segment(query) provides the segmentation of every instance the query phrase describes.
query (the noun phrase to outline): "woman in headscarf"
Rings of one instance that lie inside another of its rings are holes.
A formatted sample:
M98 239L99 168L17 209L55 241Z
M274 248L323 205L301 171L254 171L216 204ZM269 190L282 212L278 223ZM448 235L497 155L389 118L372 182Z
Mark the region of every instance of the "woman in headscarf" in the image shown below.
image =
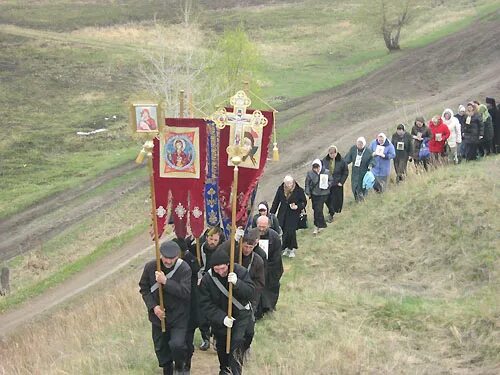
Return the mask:
M422 116L418 116L415 120L414 125L412 128L411 133L413 140L413 148L414 152L413 157L417 171L421 164L427 172L428 169L428 157L422 157L420 152L423 145L430 139L431 135L430 131L425 124L425 120Z
M253 216L252 223L252 228L256 228L257 226L257 219L261 216L267 216L269 219L270 228L277 232L280 237L282 236L282 229L280 225L279 221L274 212L270 212L268 203L265 201L263 201L259 203L258 208L258 213L257 213Z
M395 158L396 155L394 145L389 141L384 133L379 133L376 139L373 140L370 145L370 148L375 161L375 165L372 171L378 184L380 185L380 192L384 192L386 190L388 183L388 178L390 174L390 167L391 163L390 160Z
M450 132L448 128L443 122L439 115L435 115L429 122L429 129L431 133L431 137L429 141L429 148L431 155L431 161L435 166L441 164L445 155L445 146L446 142L450 135Z
M500 114L495 99L490 97L486 97L486 105L492 119L493 127L493 152L498 154L500 143Z
M463 133L466 117L466 110L465 106L461 104L458 108L458 112L455 115L460 124L461 130L461 138L463 141ZM465 142L463 142L459 145L458 150L458 161L461 162L461 160L465 158Z
M367 171L373 167L375 163L372 153L366 146L366 141L364 137L359 137L356 142L351 148L343 160L348 164L353 163L351 174L351 188L356 202L359 202L363 200L367 192L363 187L363 179Z
M288 175L284 179L283 183L278 187L271 208L271 213L276 214L280 225L283 231L282 244L283 255L291 258L295 257L295 251L298 247L296 236L296 232L298 228L301 211L306 208L307 200L304 191L296 182L293 177Z
M393 134L391 142L394 146L396 150L396 155L394 159L394 168L396 172L397 183L403 181L406 175L407 171L407 165L408 161L413 154L413 143L411 135L407 132L404 124L399 124L397 127L396 132Z
M333 183L329 195L327 203L329 214L327 221L331 223L335 214L342 212L343 202L343 186L349 174L348 166L342 158L335 145L331 145L328 150L328 153L322 161L323 165L327 167L333 179Z
M481 145L480 150L480 156L487 156L493 152L493 125L492 118L485 104L480 104L478 108L478 112L480 117L483 124L484 132L484 136L480 144Z
M314 216L314 229L313 234L318 234L321 230L327 227L323 211L323 206L326 204L331 186L333 182L332 176L330 175L329 170L323 167L322 163L319 159L315 159L312 164L312 169L307 172L305 183L305 194L311 199Z
M476 104L473 102L468 102L467 107L466 118L462 129L463 137L463 141L465 144L465 152L467 161L476 160L477 156L478 146L484 135L483 123L482 123L481 119L476 110Z
M461 125L458 118L454 117L453 111L447 108L443 111L442 118L443 122L448 128L450 132L450 135L447 141L448 162L458 164L458 151L460 147L462 140L461 129Z

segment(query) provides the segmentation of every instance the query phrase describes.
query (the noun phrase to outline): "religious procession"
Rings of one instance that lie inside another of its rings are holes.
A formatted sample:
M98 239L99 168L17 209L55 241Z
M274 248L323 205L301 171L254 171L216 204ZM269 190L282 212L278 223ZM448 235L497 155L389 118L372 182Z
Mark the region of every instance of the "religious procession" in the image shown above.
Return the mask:
M138 158L139 163L146 154L150 162L151 177L153 232L156 245L157 258L147 263L139 282L140 292L148 311L155 353L164 374L189 374L195 351L195 331L199 330L201 337L200 351L216 350L221 374L241 374L250 353L256 325L264 317L276 310L280 294L280 281L284 272L283 257L296 258L298 249L297 230L309 228L306 208L310 202L313 213L313 235L317 235L343 211L344 186L350 174L351 189L355 202L362 203L369 194L382 194L390 187L391 161L397 185L406 181L409 163L413 163L416 174L448 164L474 161L500 151L500 109L493 98L486 98L486 104L475 101L459 106L456 114L449 108L431 118L427 124L423 116L417 116L411 129L405 124L398 124L390 140L383 131L369 142L361 135L343 158L337 145L330 145L326 156L314 160L306 174L304 188L292 175L286 175L276 191L274 198L256 203L255 198L259 179L271 150L274 160L279 160L276 136L271 146L275 125L273 111L249 110L250 101L243 90L230 99L232 107L220 109L211 119L165 119L165 129L151 141L146 142ZM174 228L174 236L160 244L159 238L170 223ZM137 104L134 112L144 113L144 105Z

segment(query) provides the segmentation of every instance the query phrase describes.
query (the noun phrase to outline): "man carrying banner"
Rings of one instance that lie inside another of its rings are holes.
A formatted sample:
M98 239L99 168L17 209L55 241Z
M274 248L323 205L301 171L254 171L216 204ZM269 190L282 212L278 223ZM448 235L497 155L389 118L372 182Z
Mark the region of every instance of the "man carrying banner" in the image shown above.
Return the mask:
M231 328L231 341L230 354L226 353L225 344L217 345L217 351L220 367L220 375L230 374L237 375L242 374L242 365L244 337L248 325L251 321L252 317L250 302L254 293L255 286L248 271L243 267L237 264L234 265L234 272L229 273L229 256L223 249L219 249L211 256L211 267L203 277L200 286L200 311L205 314L212 327L215 336L218 343L226 343L227 328ZM233 311L231 319L227 316L228 306L228 291L229 283L233 284Z
M188 264L179 258L180 250L178 244L173 241L167 241L160 246L161 260L161 272L156 271L156 259L146 263L143 273L139 282L140 292L148 311L149 319L152 324L152 336L156 355L158 360L159 366L163 368L163 374L174 375L174 368L176 374L184 374L184 368L187 354L186 337L190 313L191 277L192 272ZM163 298L165 306L165 312L160 308L159 297L159 284L162 284ZM161 319L166 319L166 331L162 332Z
M270 228L269 218L266 216L260 216L257 220L257 228L259 232L259 238L258 242L259 246L267 254L266 281L259 308L256 314L257 319L261 318L264 313L274 311L279 297L280 285L280 280L283 273L283 267L281 249L281 242L278 234Z

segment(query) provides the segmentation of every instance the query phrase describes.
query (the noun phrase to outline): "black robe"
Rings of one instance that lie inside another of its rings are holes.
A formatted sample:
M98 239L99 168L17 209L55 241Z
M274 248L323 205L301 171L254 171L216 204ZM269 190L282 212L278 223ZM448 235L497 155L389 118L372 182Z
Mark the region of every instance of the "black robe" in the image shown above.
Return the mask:
M284 230L282 232L297 231L301 212L307 206L307 200L303 189L297 184L289 197L286 198L284 190L284 182L277 189L270 211L270 212L277 215L280 227ZM299 207L295 210L292 210L289 205L294 203Z
M281 249L281 242L277 233L273 229L268 229L268 232L264 235L260 235L260 240L269 240L266 275L266 283L263 291L261 303L262 309L263 312L275 310L279 296L280 286L280 280L283 273L283 267Z

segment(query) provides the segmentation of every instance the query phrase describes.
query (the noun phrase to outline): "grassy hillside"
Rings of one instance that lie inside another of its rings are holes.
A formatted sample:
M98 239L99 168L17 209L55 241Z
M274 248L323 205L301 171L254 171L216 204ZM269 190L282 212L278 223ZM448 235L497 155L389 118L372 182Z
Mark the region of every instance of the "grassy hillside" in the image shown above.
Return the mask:
M249 374L414 373L496 373L500 357L499 254L498 238L500 199L498 188L500 158L496 157L476 163L464 164L413 177L404 185L392 188L383 196L370 196L364 204L349 204L334 224L316 238L303 230L299 237L299 256L293 260L285 259L285 273L277 313L258 324L252 358L244 371ZM28 328L0 345L1 364L7 373L28 374L36 369L44 373L80 373L149 374L155 371L155 363L145 311L137 290L137 282L143 263L137 262L135 270L112 285L116 288L90 294L42 323ZM199 369L216 363L216 356L195 352L195 367Z
M125 100L143 89L138 66L145 61L143 46L154 48L154 20L167 27L171 43L175 44L180 12L171 1L148 1L147 6L141 1L87 1L76 2L59 1L5 1L0 4L0 45L3 53L0 59L0 114L3 136L0 140L0 218L10 215L54 193L74 186L134 157L140 145L129 136ZM209 45L226 28L242 24L262 54L264 63L260 84L265 97L275 104L334 86L363 75L398 56L386 54L381 38L373 35L358 17L359 2L321 1L248 1L243 8L235 0L202 1L197 26L205 45ZM495 0L481 0L475 2L461 1L421 10L401 38L403 47L422 45L468 24L476 17L499 8ZM75 132L92 130L106 127L110 132L90 138L78 137ZM287 137L301 126L297 120L281 133Z

